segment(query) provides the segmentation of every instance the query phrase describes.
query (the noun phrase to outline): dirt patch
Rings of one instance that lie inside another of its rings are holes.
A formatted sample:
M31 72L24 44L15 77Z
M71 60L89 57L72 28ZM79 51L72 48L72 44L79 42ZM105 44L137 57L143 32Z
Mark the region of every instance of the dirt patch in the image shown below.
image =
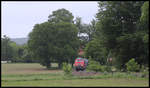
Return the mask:
M60 70L48 70L44 68L26 68L22 69L17 69L5 72L2 73L5 74L44 74L47 73L45 74L50 73L61 73L64 71Z
M76 76L89 76L100 75L100 72L94 72L93 71L89 72L85 71L87 70L83 71L77 71L73 70L72 74Z

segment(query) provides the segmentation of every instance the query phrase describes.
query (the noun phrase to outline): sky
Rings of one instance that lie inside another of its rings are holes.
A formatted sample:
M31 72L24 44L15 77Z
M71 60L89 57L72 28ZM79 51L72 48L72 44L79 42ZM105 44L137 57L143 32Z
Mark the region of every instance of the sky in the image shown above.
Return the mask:
M47 21L48 20L48 16L52 14L52 12L62 8L64 8L72 13L74 17L74 19L77 17L81 17L83 23L89 23L93 20L91 19L95 19L96 14L98 11L98 5L97 1L69 1L71 2L65 1L49 1L51 2L45 1L27 1L29 2L21 1L2 1L1 4L1 25L2 25L1 30L1 37L4 35L8 36L10 38L24 38L28 36L28 35L32 30L35 24L39 24Z

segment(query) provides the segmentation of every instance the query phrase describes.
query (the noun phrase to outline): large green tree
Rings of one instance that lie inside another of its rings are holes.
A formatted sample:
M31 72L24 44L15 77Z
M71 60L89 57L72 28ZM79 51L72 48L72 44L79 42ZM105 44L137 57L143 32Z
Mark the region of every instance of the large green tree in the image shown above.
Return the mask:
M144 3L141 8L142 13L141 14L140 21L138 27L137 34L139 34L141 39L141 42L143 42L143 46L142 44L143 48L143 55L141 56L140 63L141 61L143 65L148 65L149 59L149 1L148 1L144 2Z
M33 52L34 58L37 59L38 59L39 63L42 65L46 66L48 69L51 65L51 59L50 61L51 57L50 58L51 54L50 52L49 54L49 50L48 45L50 41L50 40L52 40L53 36L50 34L53 28L54 27L50 25L53 25L47 22L40 24L36 24L34 27L34 28L30 34L29 35L28 46L30 51ZM50 39L49 40L49 36L51 36L51 39Z
M33 53L33 55L39 60L39 64L40 63L48 68L51 66L51 62L53 62L54 61L59 63L59 66L60 68L63 62L73 63L75 56L77 56L77 51L79 46L78 42L77 33L78 32L75 26L72 22L73 21L73 17L71 13L67 10L63 9L59 9L55 11L53 11L53 14L49 16L48 22L45 22L41 24L37 24L35 25L33 30L29 35L29 39L28 44L29 48Z
M12 46L13 53L12 51L13 57L12 62L16 62L22 58L19 58L18 51L20 47L20 46L16 44L16 43L11 41L10 44L11 48Z
M52 14L47 17L49 18L48 21L54 23L62 22L66 22L73 23L73 19L74 17L71 12L70 12L67 10L63 8L62 9L58 9L58 10L52 12Z
M55 24L56 29L54 30L57 30L55 40L54 39L55 44L53 46L56 48L53 50L56 50L54 58L57 59L58 63L59 63L59 67L62 67L62 62L66 62L71 63L73 64L74 60L77 55L77 53L79 46L79 41L77 35L78 32L74 24L72 24L65 22L60 22L62 23Z
M102 1L104 2L99 2L99 10L97 14L98 23L96 25L96 38L100 40L101 42L99 43L109 51L106 51L112 53L112 57L116 57L113 59L116 59L116 63L118 66L119 67L124 67L126 62L131 58L136 58L136 60L140 58L140 57L143 53L141 52L143 51L142 46L143 43L138 41L142 40L136 32L137 30L137 25L141 16L141 6L143 5L144 1L125 1L127 2L119 1L114 1L116 2L108 1Z

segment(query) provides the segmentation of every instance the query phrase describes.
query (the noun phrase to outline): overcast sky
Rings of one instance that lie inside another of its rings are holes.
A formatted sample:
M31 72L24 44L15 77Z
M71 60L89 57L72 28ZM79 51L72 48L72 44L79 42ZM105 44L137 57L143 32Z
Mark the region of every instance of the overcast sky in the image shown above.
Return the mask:
M54 11L58 9L64 8L68 10L73 14L74 18L78 17L78 16L82 18L83 23L91 23L89 22L93 19L95 19L96 14L98 10L98 5L96 1L84 1L86 2L77 1L79 2L75 1L69 2L65 1L59 2L61 1L54 2L54 1L49 2L47 1L39 2L35 1L25 2L24 1L18 2L20 1L15 2L7 1L3 1L1 7L2 11L1 9L2 14L1 17L2 18L1 23L2 26L1 31L1 37L4 35L6 35L11 38L18 38L27 37L30 31L31 32L32 30L34 25L38 23L42 23L48 20L48 16L53 13L51 12Z

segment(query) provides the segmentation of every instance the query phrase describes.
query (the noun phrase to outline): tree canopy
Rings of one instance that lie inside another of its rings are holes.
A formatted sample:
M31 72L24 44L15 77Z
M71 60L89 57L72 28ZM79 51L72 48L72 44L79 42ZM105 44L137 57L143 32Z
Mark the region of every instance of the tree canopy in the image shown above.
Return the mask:
M63 8L62 9L58 9L58 10L52 12L52 14L48 16L49 19L48 20L49 22L56 23L64 21L65 22L73 23L73 19L74 17L71 12L70 12L67 10Z
M73 18L72 14L68 11L64 9L58 9L57 11L53 11L53 14L49 16L49 18L48 22L45 22L41 24L36 24L34 27L33 31L29 34L29 38L28 45L30 49L38 59L40 63L48 68L52 65L49 64L54 61L59 63L59 66L60 68L63 62L73 63L75 56L77 56L77 51L79 46L78 41L77 32L78 32L75 25L72 23L73 19Z
M18 46L7 37L1 38L2 44L1 42L2 49L1 56L2 60L11 60L15 62L37 62L46 67L49 68L51 67L51 63L54 62L58 63L59 68L61 68L63 62L69 63L73 64L75 59L78 55L78 50L82 48L86 52L84 57L88 58L90 57L94 60L99 64L104 65L108 65L110 57L112 60L112 64L118 68L122 69L126 68L126 65L133 57L139 66L145 65L149 65L149 7L149 1L124 1L126 2L120 1L101 1L97 3L99 8L96 15L96 19L94 19L88 24L82 22L82 18L78 17L74 20L73 14L69 11L63 8L52 12L53 13L48 16L48 20L44 22L39 24L35 24L33 30L29 34L29 38L28 43L22 46Z
M131 58L135 58L136 61L140 64L146 64L144 63L148 62L148 48L146 44L145 44L148 38L147 29L142 29L145 28L141 26L143 21L143 24L147 27L148 25L146 20L150 17L146 16L148 12L148 2L140 1L128 1L124 2L120 1L100 1L102 2L98 2L99 6L99 11L98 9L97 17L96 30L94 40L88 43L85 50L87 55L86 56L98 57L100 58L96 60L99 61L99 63L103 56L105 60L103 61L106 61L107 57L113 57L114 65L117 65L118 69L119 68L125 67L125 63L129 61ZM89 52L90 50L94 50L90 53ZM102 46L100 47L98 49L98 46ZM97 51L98 53L94 55ZM144 39L143 36L143 35L145 35ZM108 55L111 53L111 56ZM145 38L145 42L143 41ZM90 45L91 47L88 46ZM142 12L141 10L142 8ZM95 44L94 42L95 40Z

